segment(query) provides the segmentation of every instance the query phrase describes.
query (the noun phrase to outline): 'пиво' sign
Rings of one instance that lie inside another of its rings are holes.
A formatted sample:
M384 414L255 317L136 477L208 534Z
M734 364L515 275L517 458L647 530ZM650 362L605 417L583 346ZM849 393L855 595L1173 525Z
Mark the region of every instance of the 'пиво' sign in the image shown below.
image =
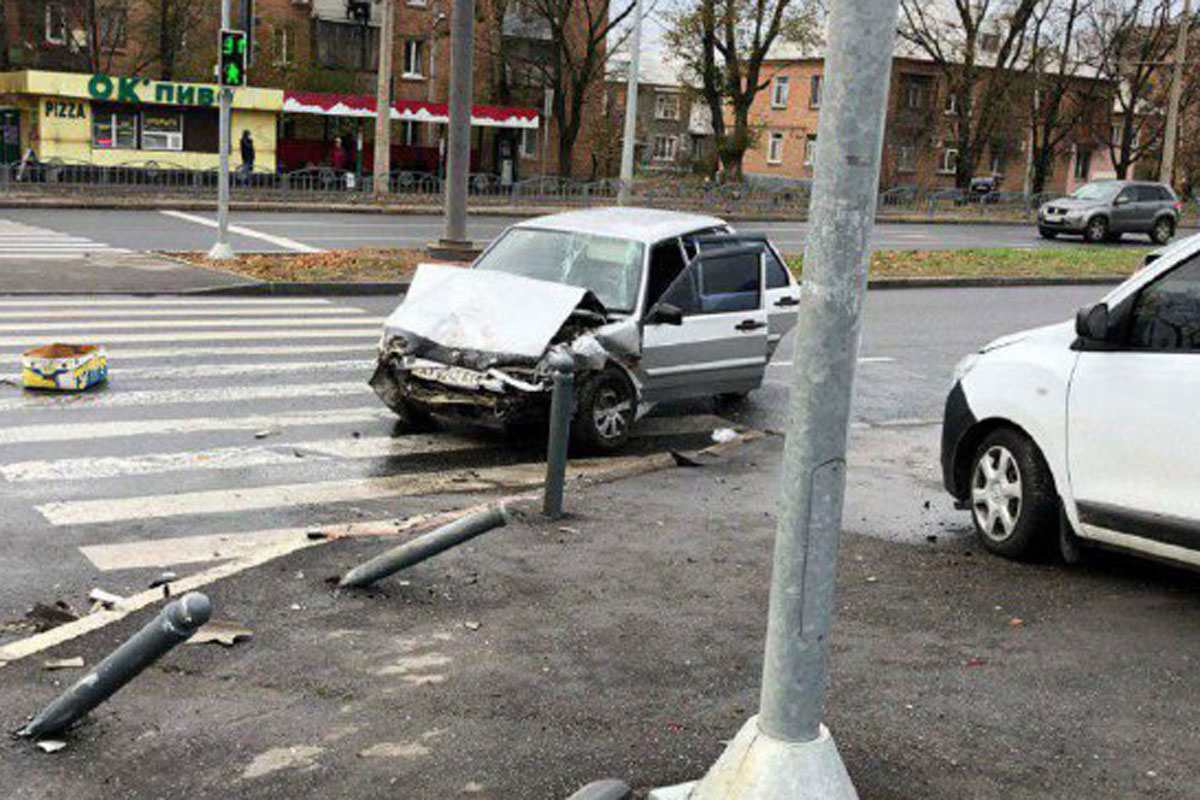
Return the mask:
M216 103L216 87L201 85L155 81L145 78L110 77L102 74L98 74L91 77L88 84L88 94L92 99L134 103L153 103L179 105L210 106Z

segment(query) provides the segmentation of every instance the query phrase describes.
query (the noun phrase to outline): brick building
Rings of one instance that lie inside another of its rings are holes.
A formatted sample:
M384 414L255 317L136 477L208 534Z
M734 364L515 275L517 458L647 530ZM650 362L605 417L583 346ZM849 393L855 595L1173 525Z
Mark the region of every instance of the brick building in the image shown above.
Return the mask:
M341 139L354 167L369 172L373 155L373 117L383 0L249 0L233 0L235 28L249 23L254 35L249 84L268 93L257 98L259 110L270 107L269 92L279 92L272 133L257 125L253 136L272 156L257 163L289 170L332 162L334 141ZM14 76L1 85L10 87L0 101L0 118L19 120L20 129L6 127L4 134L36 149L38 157L63 156L63 148L42 146L56 134L44 114L29 113L33 96L53 101L55 94L22 94L22 87L37 85L42 92L55 84L47 75L76 73L196 84L192 98L211 80L221 8L216 0L0 0L4 13L1 31L0 72ZM556 120L542 118L543 86L509 68L503 53L535 53L552 45L548 27L531 19L521 3L479 0L475 30L472 169L512 180L558 169ZM395 3L393 102L393 168L437 173L443 165L450 69L450 0L386 0ZM576 170L593 165L590 134L579 138L573 160ZM590 98L589 119L598 116L603 88L599 80ZM207 128L211 108L190 111L191 125ZM206 153L215 148L207 134L179 137L186 145L200 141ZM155 156L174 163L196 162L175 152ZM142 126L145 108L140 110L129 124ZM69 100L94 99L73 90ZM126 152L129 161L146 155ZM141 105L156 105L152 95Z
M957 109L938 66L923 59L897 56L893 61L880 182L882 189L904 187L947 189L955 187ZM781 52L764 63L764 75L771 83L755 99L749 118L756 132L755 143L745 154L744 171L750 177L806 182L812 178L819 116L824 85L824 60L818 55ZM1071 132L1046 187L1051 191L1070 191L1089 180L1114 176L1107 146L1107 110L1099 103ZM986 147L976 176L998 177L1002 190L1023 192L1027 185L1029 138L1027 117L1028 99L1018 91L1012 114L1006 116Z

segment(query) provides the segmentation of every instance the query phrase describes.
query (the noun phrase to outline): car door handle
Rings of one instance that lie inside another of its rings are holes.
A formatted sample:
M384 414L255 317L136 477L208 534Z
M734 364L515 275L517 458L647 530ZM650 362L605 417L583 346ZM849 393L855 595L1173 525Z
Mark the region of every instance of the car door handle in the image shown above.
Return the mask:
M746 319L735 326L735 330L746 332L766 327L767 323L751 319Z
M776 301L774 305L778 307L786 307L797 306L800 302L798 298L786 296Z

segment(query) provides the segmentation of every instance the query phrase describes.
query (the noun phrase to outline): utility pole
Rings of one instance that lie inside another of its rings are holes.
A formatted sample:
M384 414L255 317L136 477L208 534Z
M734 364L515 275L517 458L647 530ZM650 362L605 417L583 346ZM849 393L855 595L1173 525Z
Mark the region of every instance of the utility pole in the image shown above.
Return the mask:
M879 175L887 94L895 44L899 0L833 0L828 27L826 95L822 98L810 219L783 464L759 715L751 718L694 790L678 787L651 793L652 800L689 797L693 800L856 800L857 795L829 731L821 724L828 687L829 636L844 499L848 427Z
M435 248L443 256L464 258L474 250L466 235L468 186L470 163L471 105L473 96L472 71L474 0L453 0L451 26L451 62L449 116L449 134L445 199L445 235Z
M643 17L642 0L635 0L634 24L630 42L630 57L627 80L626 100L618 204L623 206L628 204L630 199L634 172L634 162L640 59L640 42Z
M1178 26L1178 34L1174 60L1172 82L1166 123L1166 127L1159 179L1161 183L1173 186L1174 169L1178 138L1179 116L1182 97L1191 13L1191 0L1184 0L1184 7Z
M228 231L229 221L230 155L230 138L232 95L233 90L224 84L224 78L218 74L219 114L219 148L217 240L208 253L208 258L212 260L228 260L234 258L234 253L229 241ZM221 31L229 30L231 26L231 0L221 0Z
M393 71L393 55L395 0L381 0L383 5L381 24L380 51L377 84L373 180L373 192L376 197L384 197L390 189L391 101L391 83Z

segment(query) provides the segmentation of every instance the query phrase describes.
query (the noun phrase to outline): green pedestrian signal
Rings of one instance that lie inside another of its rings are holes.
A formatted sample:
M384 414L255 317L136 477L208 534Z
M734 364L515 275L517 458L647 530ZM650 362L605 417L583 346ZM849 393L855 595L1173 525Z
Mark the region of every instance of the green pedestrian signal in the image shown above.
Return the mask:
M231 87L246 86L247 44L247 37L244 31L222 29L220 33L219 48L220 60L218 70L218 81L220 85Z

